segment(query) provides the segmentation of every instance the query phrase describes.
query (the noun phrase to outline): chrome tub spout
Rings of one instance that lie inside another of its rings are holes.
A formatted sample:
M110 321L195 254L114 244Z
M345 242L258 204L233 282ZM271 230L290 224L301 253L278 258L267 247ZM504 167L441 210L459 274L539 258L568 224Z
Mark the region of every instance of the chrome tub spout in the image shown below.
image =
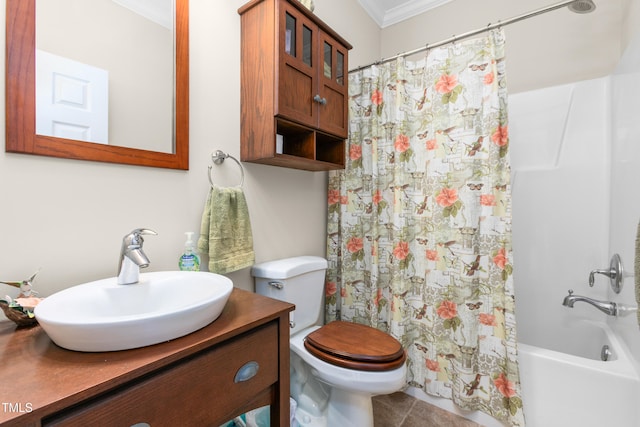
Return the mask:
M618 316L618 308L616 303L612 302L595 300L584 296L578 295L573 295L573 290L569 290L568 293L569 293L564 299L562 304L567 307L573 308L575 302L582 301L590 304L606 314L612 316Z

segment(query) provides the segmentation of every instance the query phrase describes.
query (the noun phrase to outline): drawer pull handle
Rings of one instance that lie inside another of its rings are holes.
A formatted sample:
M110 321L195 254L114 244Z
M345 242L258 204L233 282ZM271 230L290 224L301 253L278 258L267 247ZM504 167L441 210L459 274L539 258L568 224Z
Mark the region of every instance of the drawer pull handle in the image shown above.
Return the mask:
M259 365L256 361L251 361L242 366L237 372L235 376L234 381L236 383L247 381L254 377L257 373L259 369Z

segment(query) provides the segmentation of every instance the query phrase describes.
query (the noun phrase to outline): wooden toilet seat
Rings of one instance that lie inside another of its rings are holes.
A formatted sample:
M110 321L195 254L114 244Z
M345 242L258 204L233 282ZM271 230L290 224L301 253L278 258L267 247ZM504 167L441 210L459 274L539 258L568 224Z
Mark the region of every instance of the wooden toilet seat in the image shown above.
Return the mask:
M366 371L384 371L396 369L405 362L406 355L399 341L384 332L369 326L343 321L334 321L308 334L304 342L305 347L311 354L328 363L342 367Z

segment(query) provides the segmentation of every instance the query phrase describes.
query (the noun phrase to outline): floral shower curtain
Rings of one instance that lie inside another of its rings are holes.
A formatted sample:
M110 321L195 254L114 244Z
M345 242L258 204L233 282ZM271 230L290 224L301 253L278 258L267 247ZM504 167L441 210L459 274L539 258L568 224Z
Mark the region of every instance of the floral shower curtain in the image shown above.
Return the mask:
M328 259L326 320L348 320L377 327L399 339L408 353L408 384L433 395L449 398L464 409L481 410L514 426L524 426L517 362L512 268L510 174L503 31L498 29L482 37L429 51L423 60L411 62L403 58L349 74L350 110L350 134L346 170L330 172L328 195Z

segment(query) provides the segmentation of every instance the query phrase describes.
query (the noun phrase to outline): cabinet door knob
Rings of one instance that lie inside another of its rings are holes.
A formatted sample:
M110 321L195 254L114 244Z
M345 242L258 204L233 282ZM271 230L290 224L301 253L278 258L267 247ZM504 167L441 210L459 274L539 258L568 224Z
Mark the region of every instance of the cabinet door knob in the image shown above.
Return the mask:
M234 382L237 383L247 381L255 376L258 372L259 368L259 364L254 361L250 361L243 365L237 372L234 378Z
M327 101L326 98L321 98L319 94L316 94L313 99L316 102L322 105L326 105Z

